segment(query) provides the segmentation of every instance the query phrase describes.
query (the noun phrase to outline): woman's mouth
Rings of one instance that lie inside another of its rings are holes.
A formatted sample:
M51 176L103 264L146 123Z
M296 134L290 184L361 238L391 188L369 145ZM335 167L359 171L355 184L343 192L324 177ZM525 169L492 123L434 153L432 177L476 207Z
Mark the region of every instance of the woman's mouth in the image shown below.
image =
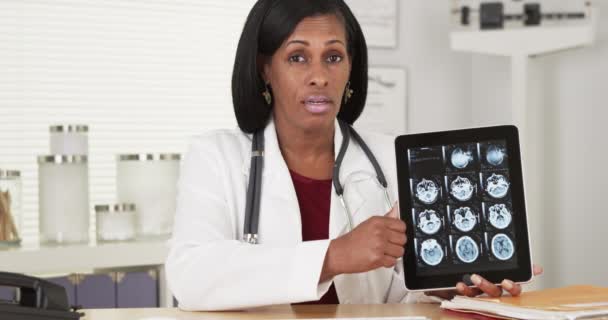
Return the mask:
M327 112L331 108L332 104L332 100L328 97L324 96L308 96L303 102L305 109L314 114L319 114Z

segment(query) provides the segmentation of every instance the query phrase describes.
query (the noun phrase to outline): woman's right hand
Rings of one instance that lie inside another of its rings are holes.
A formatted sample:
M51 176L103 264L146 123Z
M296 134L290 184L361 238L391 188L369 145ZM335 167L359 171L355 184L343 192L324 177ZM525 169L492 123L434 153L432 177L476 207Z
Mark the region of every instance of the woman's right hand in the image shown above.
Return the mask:
M345 274L365 272L382 267L393 267L404 254L404 246L407 240L405 235L406 224L398 218L397 203L385 216L374 216L355 227L351 232L331 241L326 256L321 276L320 283L340 274Z

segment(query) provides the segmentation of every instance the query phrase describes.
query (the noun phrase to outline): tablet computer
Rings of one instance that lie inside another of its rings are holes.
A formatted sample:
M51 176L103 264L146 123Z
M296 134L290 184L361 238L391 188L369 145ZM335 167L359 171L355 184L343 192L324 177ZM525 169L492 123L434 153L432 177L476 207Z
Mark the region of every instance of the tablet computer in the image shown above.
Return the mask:
M504 278L520 283L532 280L532 268L519 141L517 128L513 126L490 127L398 136L395 142L396 150L400 215L408 227L406 232L408 240L403 261L406 287L411 291L450 289L462 281L470 285L470 275L475 273L498 285Z

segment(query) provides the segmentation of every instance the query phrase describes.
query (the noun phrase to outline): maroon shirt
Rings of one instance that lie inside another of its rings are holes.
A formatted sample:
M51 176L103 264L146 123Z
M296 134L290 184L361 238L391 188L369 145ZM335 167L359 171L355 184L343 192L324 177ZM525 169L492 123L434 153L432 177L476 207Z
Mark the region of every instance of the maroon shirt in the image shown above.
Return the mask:
M331 195L332 180L316 180L302 176L290 170L290 172L297 196L301 214L302 230L302 237L303 241L321 240L329 238L329 222ZM306 302L302 304L339 304L339 302L334 285L332 284L326 294L318 301Z

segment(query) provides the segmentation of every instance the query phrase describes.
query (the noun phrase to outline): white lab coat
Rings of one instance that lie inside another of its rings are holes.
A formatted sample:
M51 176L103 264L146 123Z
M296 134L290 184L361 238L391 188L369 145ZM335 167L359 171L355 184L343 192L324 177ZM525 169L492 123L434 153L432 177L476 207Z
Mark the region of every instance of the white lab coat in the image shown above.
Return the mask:
M246 193L251 155L251 136L236 130L216 130L197 138L184 158L178 185L177 211L170 252L166 262L167 277L171 290L179 302L180 308L187 310L226 310L318 300L328 290L333 280L340 303L364 304L410 302L424 300L419 294L408 293L404 285L401 259L394 268L381 268L364 273L339 275L329 281L318 284L329 240L302 242L300 210L292 180L279 148L274 124L271 120L265 131L265 152L259 222L259 245L242 243ZM346 200L356 225L372 216L386 214L382 190L377 184L372 164L352 138L339 174L342 182L354 171L367 171L370 178L358 179L352 182L357 191ZM396 169L393 137L360 132L361 136L373 151L387 178L391 201L397 201ZM329 234L331 240L349 231L348 219L332 187ZM334 145L337 154L342 142L342 136L336 121Z

